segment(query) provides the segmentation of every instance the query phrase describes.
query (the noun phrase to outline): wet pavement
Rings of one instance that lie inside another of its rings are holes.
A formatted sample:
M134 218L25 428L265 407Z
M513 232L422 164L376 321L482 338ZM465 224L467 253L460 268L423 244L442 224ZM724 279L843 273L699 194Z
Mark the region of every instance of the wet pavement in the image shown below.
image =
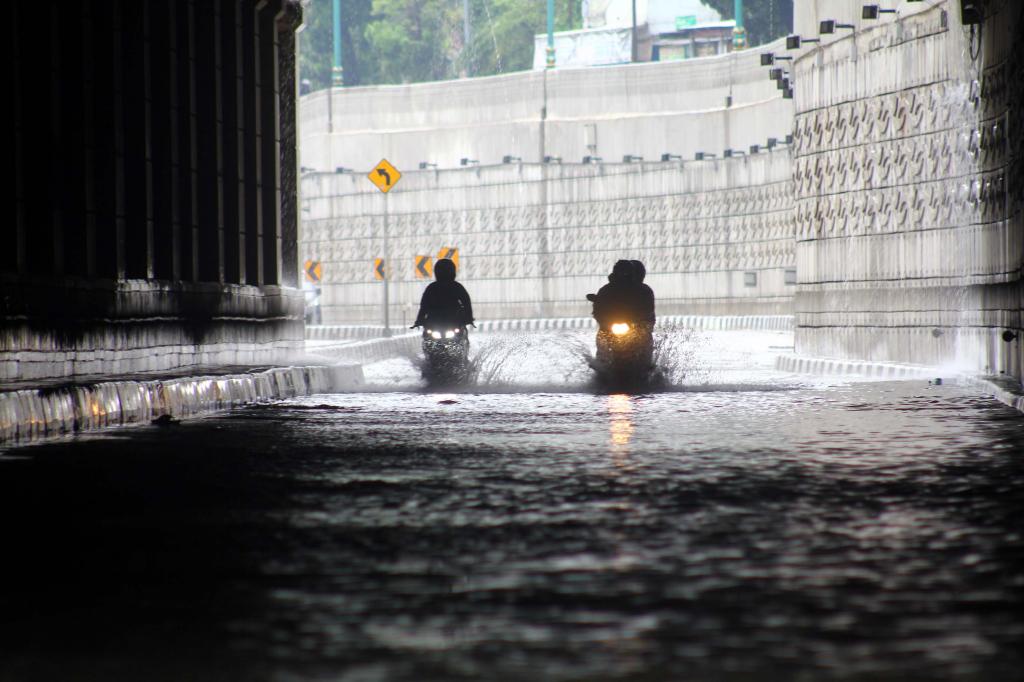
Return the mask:
M0 509L4 542L0 679L666 680L1022 679L1024 655L1024 418L999 403L953 384L810 379L771 371L772 350L792 342L789 335L720 333L679 337L670 343L675 381L665 390L635 395L595 393L579 366L579 337L480 337L474 341L481 383L471 391L444 393L424 391L410 362L398 359L366 369L378 392L309 397L165 427L146 427L11 450L0 456Z

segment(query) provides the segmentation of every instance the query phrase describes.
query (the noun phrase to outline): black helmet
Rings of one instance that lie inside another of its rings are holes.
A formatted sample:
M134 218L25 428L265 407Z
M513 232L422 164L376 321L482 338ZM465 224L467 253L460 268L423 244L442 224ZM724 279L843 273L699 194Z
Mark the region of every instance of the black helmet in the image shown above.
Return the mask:
M629 283L635 281L635 275L633 266L630 260L620 260L615 263L611 274L608 278L610 282L619 283Z
M632 264L635 278L638 283L642 283L644 281L646 274L646 269L642 262L638 260L633 260L629 262Z
M456 277L456 267L454 263L451 259L443 258L436 261L434 267L434 273L436 281L454 281Z

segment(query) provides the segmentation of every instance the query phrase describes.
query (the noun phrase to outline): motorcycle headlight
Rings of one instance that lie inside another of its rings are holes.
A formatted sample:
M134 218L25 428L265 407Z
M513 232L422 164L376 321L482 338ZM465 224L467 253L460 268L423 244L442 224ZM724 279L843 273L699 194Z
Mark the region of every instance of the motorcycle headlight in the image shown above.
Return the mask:
M611 327L611 331L614 335L619 336L627 334L630 330L630 325L626 323L614 323Z
M444 333L445 338L453 338L457 332L457 331L453 330L449 330Z
M434 339L441 339L442 335L440 331L430 330L429 332L430 336Z

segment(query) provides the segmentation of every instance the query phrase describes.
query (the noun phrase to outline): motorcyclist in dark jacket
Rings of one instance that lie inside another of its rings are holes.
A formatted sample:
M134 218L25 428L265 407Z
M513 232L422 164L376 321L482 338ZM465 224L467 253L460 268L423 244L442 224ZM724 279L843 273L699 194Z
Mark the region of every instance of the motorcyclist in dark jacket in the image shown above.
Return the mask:
M638 301L634 270L630 260L619 260L615 264L611 273L608 277L608 284L601 287L597 294L587 296L593 303L593 315L601 329L608 329L613 323L625 320L635 320Z
M412 327L420 327L428 324L439 325L466 326L474 323L471 300L467 291L460 283L456 282L456 266L451 259L438 259L434 266L435 281L428 285L424 291L416 320Z
M643 321L653 326L656 322L655 307L655 298L654 293L650 286L646 285L644 281L646 274L646 269L642 262L638 260L630 261L633 266L634 277L636 284L639 304L638 313L638 319Z

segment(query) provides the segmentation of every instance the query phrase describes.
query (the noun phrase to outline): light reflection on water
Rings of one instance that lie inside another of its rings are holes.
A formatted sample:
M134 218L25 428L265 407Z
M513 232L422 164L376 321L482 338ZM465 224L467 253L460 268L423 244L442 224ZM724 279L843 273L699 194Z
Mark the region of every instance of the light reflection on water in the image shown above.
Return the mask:
M630 396L623 394L612 394L607 397L609 420L611 450L616 459L616 463L620 465L624 464L629 451L629 444L634 428L631 418L633 410Z

